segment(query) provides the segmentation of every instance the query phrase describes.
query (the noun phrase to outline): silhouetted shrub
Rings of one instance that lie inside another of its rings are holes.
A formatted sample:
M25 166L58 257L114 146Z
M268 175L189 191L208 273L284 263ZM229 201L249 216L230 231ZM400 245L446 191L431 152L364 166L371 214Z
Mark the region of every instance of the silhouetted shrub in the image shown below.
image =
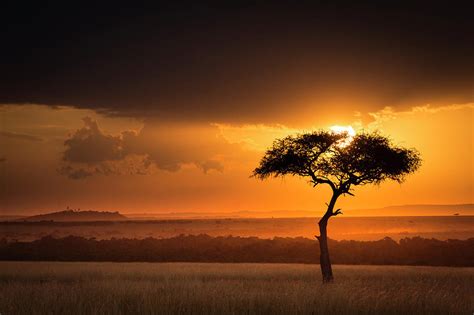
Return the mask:
M8 242L4 239L0 240L0 260L67 261L116 261L120 262L133 261L168 262L243 262L288 263L317 263L319 259L319 246L315 240L304 238L286 238L262 239L255 237L213 237L202 234L200 235L181 235L166 239L147 238L143 239L121 239L99 240L73 236L62 238L45 237L31 242ZM423 265L438 266L474 266L474 237L467 240L451 240L443 241L418 237L401 239L398 243L388 237L377 241L340 241L330 240L332 261L337 264Z

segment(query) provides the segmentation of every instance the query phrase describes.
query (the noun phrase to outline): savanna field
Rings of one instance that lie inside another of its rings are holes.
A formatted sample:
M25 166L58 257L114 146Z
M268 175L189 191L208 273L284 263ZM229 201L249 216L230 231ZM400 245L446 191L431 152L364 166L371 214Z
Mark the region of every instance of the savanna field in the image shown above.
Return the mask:
M474 307L474 268L399 266L354 266L334 265L335 283L322 285L319 265L285 264L233 264L203 263L106 263L72 262L0 262L0 314L7 314L472 314Z

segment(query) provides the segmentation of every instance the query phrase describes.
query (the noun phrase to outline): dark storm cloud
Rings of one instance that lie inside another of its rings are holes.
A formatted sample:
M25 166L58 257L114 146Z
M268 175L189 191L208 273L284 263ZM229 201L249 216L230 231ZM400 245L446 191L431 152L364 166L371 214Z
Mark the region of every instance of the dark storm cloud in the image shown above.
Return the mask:
M248 4L226 8L222 6L172 4L165 7L141 8L101 5L93 7L75 7L68 3L57 5L38 4L34 7L5 9L3 42L7 48L2 50L0 102L22 103L29 102L53 105L69 105L97 110L108 114L141 117L159 117L163 120L241 122L283 121L288 115L302 109L297 105L310 101L316 112L325 105L338 106L337 100L349 110L347 102L364 103L367 110L414 101L421 103L447 101L461 103L473 100L474 64L474 25L470 10L456 5L443 6L414 4L383 7L379 5L338 5L324 1L310 4L261 4L256 6Z
M64 143L66 149L63 154L63 164L59 167L58 172L72 179L82 179L97 174L107 175L116 174L147 174L152 171L153 166L157 169L174 172L180 170L183 165L188 164L194 165L206 173L212 170L222 172L224 168L221 161L216 158L220 156L238 152L239 147L228 143L218 135L219 131L217 127L193 128L178 128L174 129L153 124L146 124L139 132L131 131L124 131L118 136L105 134L98 126L97 122L86 116L84 120L84 126L71 135Z

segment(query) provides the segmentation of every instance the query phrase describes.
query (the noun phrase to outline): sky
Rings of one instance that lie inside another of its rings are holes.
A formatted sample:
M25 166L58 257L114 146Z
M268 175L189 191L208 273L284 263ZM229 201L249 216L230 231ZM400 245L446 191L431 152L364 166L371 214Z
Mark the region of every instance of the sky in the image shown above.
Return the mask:
M390 137L395 144L418 149L424 161L421 169L402 184L387 182L375 187L357 187L354 197L343 197L338 203L343 208L370 208L403 204L454 204L474 202L473 131L474 107L474 23L466 8L451 6L394 5L385 7L370 4L346 5L314 1L310 4L292 4L280 2L226 6L207 3L197 5L173 4L141 8L101 4L91 6L66 4L39 3L26 8L14 3L2 10L2 38L0 92L0 212L17 214L36 213L71 208L121 211L128 213L167 212L220 212L248 210L322 210L331 192L326 188L313 189L304 179L290 178L259 181L249 177L264 152L276 138L338 125L351 126L357 131L378 131Z

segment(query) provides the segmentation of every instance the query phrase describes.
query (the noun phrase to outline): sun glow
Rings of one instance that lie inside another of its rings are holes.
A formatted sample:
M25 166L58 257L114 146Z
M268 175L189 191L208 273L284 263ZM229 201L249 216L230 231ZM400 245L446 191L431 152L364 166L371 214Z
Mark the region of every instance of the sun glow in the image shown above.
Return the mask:
M355 131L352 126L343 126L335 125L330 127L330 130L338 134L343 133L347 133L351 138L355 136Z
M335 133L338 134L346 133L348 137L346 139L340 140L339 146L342 147L349 145L356 133L352 126L345 126L335 125L330 127L330 130Z

